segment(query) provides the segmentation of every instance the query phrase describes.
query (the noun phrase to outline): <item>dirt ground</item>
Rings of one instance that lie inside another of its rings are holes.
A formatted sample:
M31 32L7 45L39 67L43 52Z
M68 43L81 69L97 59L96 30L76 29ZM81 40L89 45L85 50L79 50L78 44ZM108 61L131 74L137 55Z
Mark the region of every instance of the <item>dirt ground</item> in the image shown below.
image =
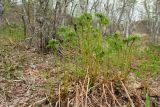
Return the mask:
M0 107L50 107L54 106L51 103L49 94L56 98L58 97L58 93L57 78L56 79L57 72L55 72L55 68L53 63L53 59L51 54L43 55L36 53L34 49L27 49L23 44L19 43L11 44L8 40L0 38L0 43ZM150 85L150 92L151 100L153 100L157 99L159 105L155 106L156 107L160 107L160 75L157 76L149 79ZM143 83L142 83L140 79L139 81L134 81L128 86L131 90L134 88L140 89L140 88ZM46 74L48 74L53 78L48 79ZM48 84L49 79L50 79L50 84ZM49 88L54 87L54 90Z

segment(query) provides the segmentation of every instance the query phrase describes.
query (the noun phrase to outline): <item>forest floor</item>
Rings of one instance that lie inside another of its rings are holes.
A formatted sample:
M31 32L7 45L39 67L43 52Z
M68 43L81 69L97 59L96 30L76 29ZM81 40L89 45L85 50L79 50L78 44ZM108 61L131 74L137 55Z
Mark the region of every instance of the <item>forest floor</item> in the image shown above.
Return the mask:
M41 73L50 72L53 78L54 78L54 74L57 74L54 71L55 68L52 65L51 61L51 57L50 55L46 55L42 57L42 55L38 54L32 50L27 50L23 45L17 44L9 44L11 43L4 39L0 39L0 107L34 107L34 105L40 105L43 107L45 107L45 103L47 102L48 98L47 93L50 93L43 87L47 87L43 85L46 83L46 79L41 76ZM56 96L56 89L54 90Z
M28 49L22 44L20 43L16 44L18 43L13 44L7 40L1 38L0 41L0 107L40 107L51 107L52 105L50 100L50 96L47 95L53 94L52 97L58 98L58 87L56 83L58 81L56 77L57 73L54 66L53 67L52 55L48 54L42 56L42 55L35 52L34 49ZM157 99L157 104L160 104L160 75L155 76L157 77L152 78L148 78L150 90L150 94L151 100L155 101L155 99ZM140 79L136 81L133 81L133 83L131 87L134 88L141 89L141 85L143 84ZM49 74L51 78L48 78L45 74L45 73ZM54 89L50 89L50 85L54 85ZM50 84L47 84L49 79L51 80ZM154 107L160 107L158 105Z

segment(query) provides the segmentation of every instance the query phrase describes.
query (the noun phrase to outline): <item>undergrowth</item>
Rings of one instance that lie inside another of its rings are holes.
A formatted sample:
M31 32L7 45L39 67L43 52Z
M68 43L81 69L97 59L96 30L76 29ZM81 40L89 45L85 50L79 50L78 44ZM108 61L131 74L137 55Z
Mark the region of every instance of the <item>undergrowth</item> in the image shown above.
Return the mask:
M1 37L5 37L11 41L9 42L14 42L22 40L25 38L24 35L23 27L21 25L17 25L13 23L10 25L6 25L1 27L0 30L0 35Z
M145 46L141 45L142 41L140 37L135 35L131 35L127 38L124 38L120 33L115 33L108 35L103 36L103 28L109 25L111 23L107 17L100 13L95 14L94 16L88 13L85 13L80 16L76 18L74 22L76 26L65 26L63 25L59 27L57 34L62 40L53 39L49 40L47 47L52 50L53 56L54 76L57 78L52 78L53 76L50 71L43 71L38 74L47 81L44 86L48 91L48 95L53 105L65 107L66 105L69 107L73 106L78 107L91 107L104 106L111 107L118 106L120 107L124 105L133 107L137 107L141 104L143 106L150 107L151 103L149 93L149 87L147 81L148 77L154 77L159 73L160 65L160 61L159 46ZM20 26L14 25L6 26L0 29L0 35L4 35L10 38L10 42L16 40L20 40L24 39L23 30ZM133 77L131 76L136 76L136 78L140 78L143 82L143 91L144 103L141 103L140 99L142 100L141 96L138 96L138 101L134 91L132 96L128 89L129 82ZM4 72L0 72L0 75L7 79L15 79L15 72L16 66L12 67L9 60L2 62L6 64L3 68ZM3 60L4 53L3 50L0 50L0 56ZM96 25L92 22L97 23Z
M160 59L153 50L149 47L144 48L141 43L140 37L131 34L128 38L124 38L121 34L115 33L111 35L106 35L104 38L102 29L110 23L107 17L100 13L98 13L93 16L89 13L85 13L79 17L75 19L76 29L71 26L61 26L57 34L63 38L63 43L61 43L55 39L50 40L48 46L54 50L54 58L61 60L61 64L58 64L59 67L63 69L63 78L59 78L59 91L57 104L62 106L64 102L68 102L70 106L70 103L66 99L68 98L70 102L74 102L72 106L93 106L89 104L94 104L94 99L90 96L98 97L94 95L95 93L100 95L103 101L106 97L104 96L112 96L112 101L110 98L109 102L115 103L113 105L121 106L128 101L130 106L135 107L136 105L134 99L131 99L125 86L125 82L130 79L130 74L135 74L139 78L147 78L147 76L156 75L159 71ZM127 96L126 101L120 98L119 94L121 93L120 90L124 91ZM62 49L63 57L59 57L58 52L60 46ZM93 20L97 22L97 25L93 25ZM109 106L107 99L106 102L108 104L100 104ZM73 86L74 88L73 92L70 92ZM123 100L121 103L117 100ZM57 63L55 60L55 66ZM147 86L145 89L147 90ZM118 91L118 93L114 92ZM147 103L148 105L148 98Z

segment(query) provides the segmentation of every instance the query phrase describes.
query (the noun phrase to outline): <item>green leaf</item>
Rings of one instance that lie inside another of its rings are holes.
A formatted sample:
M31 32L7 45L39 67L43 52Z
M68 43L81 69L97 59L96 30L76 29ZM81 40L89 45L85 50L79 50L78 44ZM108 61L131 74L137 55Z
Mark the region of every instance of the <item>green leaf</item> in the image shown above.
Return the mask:
M65 41L71 40L76 36L76 32L75 31L72 27L68 26L62 26L58 29L58 33L61 37L62 35Z
M98 19L99 23L100 24L104 26L108 24L109 24L109 19L101 13L96 13L96 16L99 20Z
M86 26L91 24L92 22L92 15L89 13L83 13L79 18L78 16L76 23L77 21L77 25L82 26Z
M55 39L51 39L52 40L49 40L47 48L48 47L52 49L55 50L58 48L59 42L59 41Z

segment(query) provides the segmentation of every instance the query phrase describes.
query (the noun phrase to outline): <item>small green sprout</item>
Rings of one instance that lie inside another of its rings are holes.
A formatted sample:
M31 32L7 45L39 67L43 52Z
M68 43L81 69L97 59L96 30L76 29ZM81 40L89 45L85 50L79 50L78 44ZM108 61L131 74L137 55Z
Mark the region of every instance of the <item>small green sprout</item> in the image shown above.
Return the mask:
M100 20L98 20L100 25L104 26L108 24L109 24L109 20L106 16L101 13L96 13L96 17Z
M49 39L48 46L46 47L52 48L50 49L57 50L58 49L59 41L55 39L51 39L50 41Z
M84 14L79 17L78 16L76 23L77 21L77 25L84 26L90 25L92 22L92 15L89 13L84 13Z
M76 36L76 33L74 29L68 26L61 26L58 31L58 33L61 37L62 35L64 39L66 41L68 41L72 39Z
M129 44L130 42L134 42L133 43L138 40L140 40L140 37L134 35L130 35L129 37L124 39L123 42L127 44Z

